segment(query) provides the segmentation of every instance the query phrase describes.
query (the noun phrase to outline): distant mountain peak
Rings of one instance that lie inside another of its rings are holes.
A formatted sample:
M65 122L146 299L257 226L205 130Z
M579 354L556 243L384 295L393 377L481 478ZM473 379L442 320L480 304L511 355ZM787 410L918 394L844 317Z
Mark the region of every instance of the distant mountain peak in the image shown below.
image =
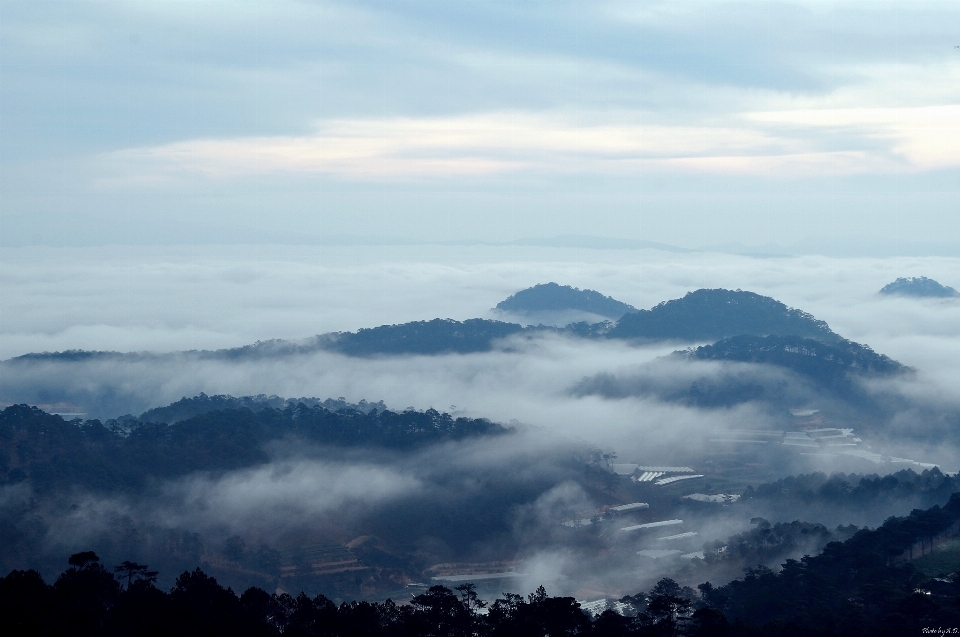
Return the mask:
M617 320L627 313L638 311L633 306L622 302L593 290L585 289L549 282L531 287L517 292L496 305L496 309L502 312L525 315L552 312L579 311Z
M945 286L934 280L925 276L906 278L899 278L883 287L878 293L885 295L943 298L960 296L960 292L950 286Z

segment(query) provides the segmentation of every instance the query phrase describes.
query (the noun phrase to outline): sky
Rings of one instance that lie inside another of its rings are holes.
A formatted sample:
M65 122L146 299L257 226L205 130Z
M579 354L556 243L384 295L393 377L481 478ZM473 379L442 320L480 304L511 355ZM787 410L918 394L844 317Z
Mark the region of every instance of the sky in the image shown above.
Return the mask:
M3 2L0 6L0 247L221 244L379 245L508 243L538 241L652 241L685 247L863 256L960 256L960 6L953 2L413 2Z

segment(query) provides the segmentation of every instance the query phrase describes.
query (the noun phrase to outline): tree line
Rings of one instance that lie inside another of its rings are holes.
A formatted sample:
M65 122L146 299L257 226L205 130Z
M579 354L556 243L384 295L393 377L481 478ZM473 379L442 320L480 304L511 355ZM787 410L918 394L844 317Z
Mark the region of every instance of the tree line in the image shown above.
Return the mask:
M937 467L917 473L909 468L883 476L871 475L817 472L785 477L775 481L754 486L748 485L742 495L742 502L759 501L768 501L794 508L811 504L822 503L850 509L866 509L906 500L914 500L921 506L929 507L936 502L945 502L953 492L960 490L960 479L942 473Z
M62 488L84 487L101 491L141 488L153 478L170 478L201 470L226 471L262 464L269 460L264 443L289 436L320 445L382 447L407 450L449 440L508 433L510 429L485 419L457 417L434 410L397 412L374 409L366 413L351 409L333 411L321 405L308 406L300 403L280 409L270 408L253 411L247 408L215 410L172 424L161 422L137 422L129 429L113 424L109 427L97 420L69 421L27 405L12 405L0 413L0 485L28 480L40 494Z
M960 626L960 579L956 573L930 579L899 558L919 541L931 544L938 535L956 534L960 515L960 492L944 506L914 511L907 517L889 519L876 530L861 530L845 542L831 542L820 555L785 562L778 573L764 567L746 569L744 576L718 588L705 581L696 591L664 578L649 591L621 598L621 613L608 608L596 617L584 612L575 598L549 596L542 587L526 597L510 592L488 604L479 598L472 583L452 589L436 585L412 597L408 603L354 601L337 604L324 596L291 595L250 588L239 596L199 569L182 573L168 593L155 587L156 573L147 566L126 561L110 571L93 551L71 555L68 568L49 586L35 570L15 570L0 580L0 620L9 634L139 635L456 636L613 636L640 635L708 637L812 635L847 636L924 634L922 630Z

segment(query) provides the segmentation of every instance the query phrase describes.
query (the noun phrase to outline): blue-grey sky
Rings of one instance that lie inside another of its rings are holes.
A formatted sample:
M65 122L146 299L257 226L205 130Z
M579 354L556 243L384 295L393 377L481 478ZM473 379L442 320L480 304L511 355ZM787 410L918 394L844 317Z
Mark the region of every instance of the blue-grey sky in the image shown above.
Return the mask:
M960 5L955 2L316 2L3 2L0 6L0 237L2 245L496 241L575 235L664 242L689 247L734 243L869 253L960 254Z

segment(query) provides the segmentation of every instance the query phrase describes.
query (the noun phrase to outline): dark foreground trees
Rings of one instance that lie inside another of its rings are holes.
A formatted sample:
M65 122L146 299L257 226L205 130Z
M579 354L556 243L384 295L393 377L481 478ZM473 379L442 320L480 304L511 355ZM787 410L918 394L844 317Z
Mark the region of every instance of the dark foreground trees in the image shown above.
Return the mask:
M960 494L954 494L945 506L915 511L905 518L892 518L876 530L859 532L846 542L831 542L819 556L787 561L778 573L764 567L748 569L745 576L721 587L701 583L697 592L664 578L648 592L622 598L624 614L608 610L596 617L586 614L572 597L550 597L542 587L528 597L506 593L487 607L470 584L451 589L435 585L402 604L358 601L336 605L329 598L272 594L254 587L239 596L199 569L182 573L169 593L155 588L153 572L145 565L126 562L116 568L120 581L91 551L70 556L69 567L49 586L35 570L15 570L0 580L0 635L91 635L380 636L514 637L590 635L608 637L629 635L714 637L802 635L837 636L951 634L960 627L960 578L954 573L930 579L901 559L919 541L929 546L941 538L957 534L960 521Z
M45 583L37 571L14 571L0 580L0 632L5 635L85 635L148 636L152 635L241 636L374 636L573 635L591 635L591 621L573 598L547 596L542 588L526 599L510 594L496 602L488 615L479 614L485 603L477 599L472 585L460 586L456 592L442 586L434 586L411 599L410 604L353 602L336 605L324 596L272 594L252 587L239 596L199 569L181 574L169 594L156 588L151 577L130 578L126 587L100 564L95 553L85 552L71 557L71 565L52 586Z

